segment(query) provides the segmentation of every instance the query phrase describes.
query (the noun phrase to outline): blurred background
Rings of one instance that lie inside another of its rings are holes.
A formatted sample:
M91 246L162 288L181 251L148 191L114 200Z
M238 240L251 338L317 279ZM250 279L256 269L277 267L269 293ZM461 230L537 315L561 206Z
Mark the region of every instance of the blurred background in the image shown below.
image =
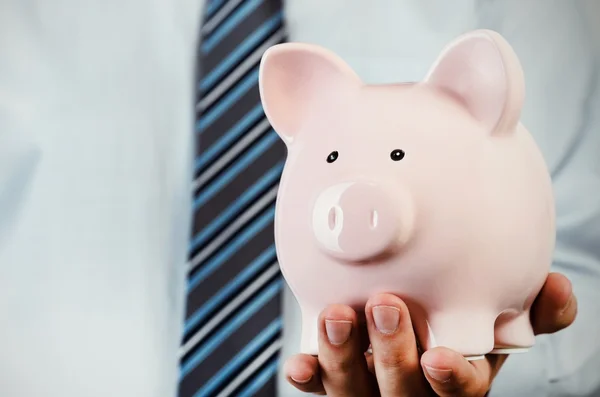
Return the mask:
M300 312L279 271L273 238L274 205L286 151L264 116L257 89L259 57L273 44L288 41L316 43L339 54L365 82L375 84L422 80L443 47L461 33L480 28L497 30L512 44L524 67L527 91L522 121L533 134L551 170L557 202L557 247L553 269L570 277L580 302L579 321L562 333L542 337L530 354L511 357L495 382L492 396L600 396L600 292L600 199L600 91L600 1L594 0L320 0L173 0L151 1L0 0L0 320L0 395L10 397L45 397L290 396L298 395L281 374L281 364L299 350Z

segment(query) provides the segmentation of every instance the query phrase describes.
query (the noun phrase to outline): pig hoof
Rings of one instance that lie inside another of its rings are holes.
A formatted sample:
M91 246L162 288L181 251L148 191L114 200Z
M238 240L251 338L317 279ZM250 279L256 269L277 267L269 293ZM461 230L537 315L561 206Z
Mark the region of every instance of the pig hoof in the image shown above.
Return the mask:
M528 347L496 347L489 353L492 354L517 354L526 353L531 349Z
M465 359L469 361L472 361L481 360L485 358L485 355L479 355L475 356L465 356Z

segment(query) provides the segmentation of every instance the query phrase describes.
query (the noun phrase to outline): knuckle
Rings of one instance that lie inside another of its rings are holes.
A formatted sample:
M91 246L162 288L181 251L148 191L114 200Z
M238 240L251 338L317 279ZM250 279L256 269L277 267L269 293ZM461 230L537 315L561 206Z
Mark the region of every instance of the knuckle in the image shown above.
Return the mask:
M393 369L399 369L410 368L415 367L418 363L416 359L409 356L401 352L390 349L383 352L374 353L374 360L379 363L383 367Z
M349 373L356 364L355 360L351 357L334 357L328 359L321 364L326 372L345 373Z

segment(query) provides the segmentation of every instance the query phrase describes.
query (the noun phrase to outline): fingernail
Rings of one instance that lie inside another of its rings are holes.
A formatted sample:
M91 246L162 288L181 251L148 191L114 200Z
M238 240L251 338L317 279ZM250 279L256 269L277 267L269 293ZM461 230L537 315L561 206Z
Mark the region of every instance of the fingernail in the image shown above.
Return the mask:
M379 332L386 334L390 334L394 333L397 329L399 324L400 312L397 308L390 306L375 306L372 310L375 325Z
M430 377L439 382L444 383L449 381L452 375L452 370L450 369L438 369L427 366L424 366L426 371Z
M325 325L327 336L331 344L336 345L340 345L346 342L349 338L352 326L352 322L345 320L326 320Z
M561 310L560 313L561 315L565 313L568 310L572 303L574 297L572 293L564 306Z
M312 375L307 378L307 379L302 380L291 376L289 377L296 383L301 384L305 384L309 382L312 378Z

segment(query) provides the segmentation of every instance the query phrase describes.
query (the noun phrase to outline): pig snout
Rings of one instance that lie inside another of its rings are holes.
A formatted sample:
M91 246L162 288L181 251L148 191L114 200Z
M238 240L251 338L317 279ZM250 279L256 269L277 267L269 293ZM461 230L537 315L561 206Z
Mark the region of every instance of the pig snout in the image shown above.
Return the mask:
M413 212L406 195L398 194L392 194L374 183L348 182L334 185L321 192L314 204L312 224L315 237L321 248L330 255L349 262L364 262L393 251L398 248L409 239L413 221Z

